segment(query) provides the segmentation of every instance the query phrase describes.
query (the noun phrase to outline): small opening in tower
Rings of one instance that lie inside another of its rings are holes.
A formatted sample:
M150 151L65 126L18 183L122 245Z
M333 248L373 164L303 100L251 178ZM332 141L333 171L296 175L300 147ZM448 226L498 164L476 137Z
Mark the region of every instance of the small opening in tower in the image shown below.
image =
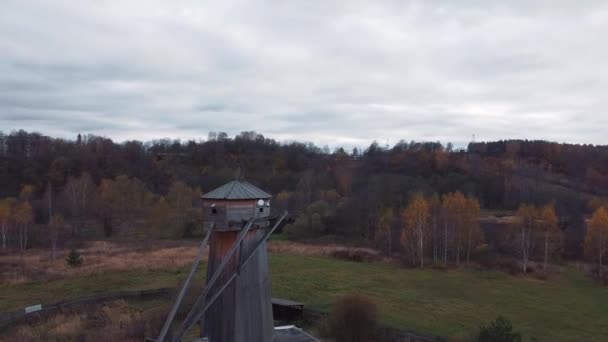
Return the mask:
M264 210L263 206L262 208L261 206L259 209L259 212L263 212Z
M217 214L217 210L215 206L215 203L211 205L211 210L212 208L211 213L213 214Z

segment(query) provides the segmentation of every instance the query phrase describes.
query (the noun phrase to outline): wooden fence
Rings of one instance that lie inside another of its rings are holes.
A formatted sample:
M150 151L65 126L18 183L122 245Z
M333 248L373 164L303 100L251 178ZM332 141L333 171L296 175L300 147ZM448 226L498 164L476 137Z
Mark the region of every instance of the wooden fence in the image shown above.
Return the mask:
M134 299L145 300L159 298L168 298L174 289L164 288L159 289L126 291L111 292L75 298L48 304L35 305L21 309L7 312L0 312L0 331L12 325L18 324L31 318L37 318L47 316L63 308L70 308L85 305L95 304L113 300L124 299Z
M130 300L145 300L161 298L165 298L169 299L174 293L175 289L171 288L161 288L159 289L144 290L122 291L105 293L74 298L49 304L42 304L38 309L35 305L29 307L7 312L0 312L0 331L5 329L13 325L27 321L28 319L45 317L52 314L61 309L101 303L108 301L121 299ZM378 330L378 336L380 341L393 342L446 342L445 338L438 336L423 334L417 332L389 327L380 327ZM304 307L303 311L304 321L313 322L325 318L328 313Z

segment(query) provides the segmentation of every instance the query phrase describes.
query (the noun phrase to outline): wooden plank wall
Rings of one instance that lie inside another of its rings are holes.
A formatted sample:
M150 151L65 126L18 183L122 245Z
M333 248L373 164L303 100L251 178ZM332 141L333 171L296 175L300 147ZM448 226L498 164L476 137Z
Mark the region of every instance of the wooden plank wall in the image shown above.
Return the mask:
M274 334L271 290L266 245L264 240L258 249L245 266L241 268L234 282L224 290L222 294L209 309L202 321L203 327L201 336L208 337L211 342L267 342L272 341ZM258 243L263 239L265 231L261 229L252 229L247 234L241 245L208 295L207 299L213 296L237 268L237 260L241 263L248 257ZM227 253L237 237L239 231L226 231L224 232L214 232L211 240L209 262L207 276L208 280L222 261L223 256Z
M259 342L263 342L272 341L274 333L274 327L272 307L272 302L266 246L265 240L248 262L240 271L237 281L237 301L235 341L240 342L252 341ZM252 252L255 247L263 238L264 234L264 230L257 229L249 232L242 244L240 255L241 262Z
M255 215L255 208L257 200L232 200L226 202L226 217L228 221L234 221L239 222L243 220L247 220L251 218Z
M215 230L224 230L228 228L228 224L226 218L226 201L218 200L214 200L210 201L205 199L203 202L203 213L204 223L205 229L209 229L214 222L215 226ZM212 211L212 206L214 203L217 213L213 214Z
M209 337L210 341L219 342L229 342L234 340L234 330L235 324L234 317L234 313L236 306L236 282L234 282L224 290L222 294L210 307L203 318L201 337ZM211 238L207 274L207 279L210 279L237 238L238 231L215 231ZM239 251L237 250L211 290L208 294L206 300L207 301L223 286L228 278L235 272L239 256Z
M263 208L263 212L259 212L259 208L257 206L257 200L203 200L203 212L205 228L209 228L211 223L215 223L215 230L241 230L243 223L241 222L249 220L252 217L257 214L257 217L270 217L270 208L265 206ZM215 214L212 213L212 206L214 203L217 213Z

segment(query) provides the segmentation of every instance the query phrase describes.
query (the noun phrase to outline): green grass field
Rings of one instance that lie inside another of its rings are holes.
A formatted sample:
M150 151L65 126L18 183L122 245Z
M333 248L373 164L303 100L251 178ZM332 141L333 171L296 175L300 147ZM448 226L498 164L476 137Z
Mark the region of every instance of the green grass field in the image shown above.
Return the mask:
M499 313L511 319L516 328L526 334L526 340L536 337L541 341L608 341L608 288L601 288L577 271L569 269L562 276L546 281L529 278L511 276L496 272L481 272L418 270L403 269L389 264L348 262L325 257L309 257L286 254L270 254L270 261L273 291L273 296L300 301L311 307L327 310L336 296L352 292L363 293L373 298L378 305L383 323L393 326L446 336L464 336L474 330L482 323L494 319ZM174 287L188 271L184 268L179 270L157 271L107 272L102 274L0 288L0 310L6 310L42 302L52 302L63 298L121 289L132 289Z

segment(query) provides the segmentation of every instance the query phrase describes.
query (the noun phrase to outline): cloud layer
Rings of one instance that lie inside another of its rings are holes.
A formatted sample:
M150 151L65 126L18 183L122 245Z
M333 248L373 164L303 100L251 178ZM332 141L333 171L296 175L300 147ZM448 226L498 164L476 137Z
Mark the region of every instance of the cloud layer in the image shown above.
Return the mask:
M608 99L606 95L608 87L608 3L604 1L288 1L41 1L7 0L0 14L0 130L25 129L68 138L80 133L91 133L121 140L169 137L188 139L205 138L209 130L225 131L232 135L244 130L254 130L279 140L295 139L330 145L363 146L374 140L393 143L400 139L451 142L464 146L474 133L479 141L512 138L544 139L580 143L608 144Z

